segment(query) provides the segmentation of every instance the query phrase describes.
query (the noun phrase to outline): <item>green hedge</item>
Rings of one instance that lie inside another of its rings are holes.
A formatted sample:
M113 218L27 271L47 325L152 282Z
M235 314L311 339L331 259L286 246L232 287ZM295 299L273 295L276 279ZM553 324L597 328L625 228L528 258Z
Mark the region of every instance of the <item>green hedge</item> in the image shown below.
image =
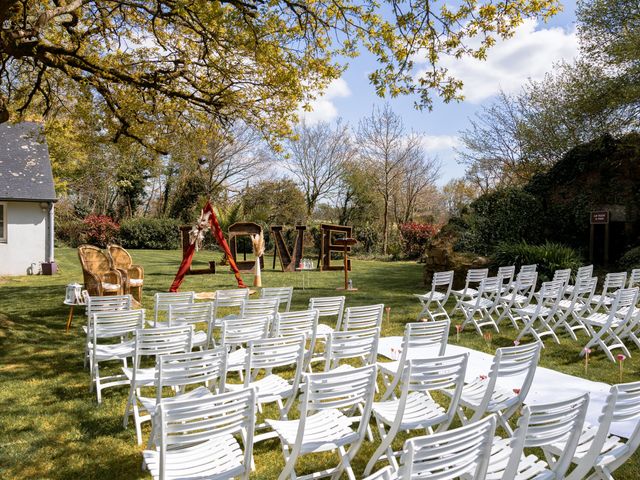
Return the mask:
M582 265L582 261L581 257L577 251L569 247L558 243L548 242L538 245L532 245L526 242L502 242L498 244L492 257L493 261L499 266L514 265L517 267L527 264L538 264L539 281L546 281L552 278L554 270L571 268L574 272Z
M636 268L640 268L640 246L629 249L621 258L618 263L621 268L625 270L631 270Z
M181 222L174 219L140 218L132 218L134 219L124 220L120 225L120 241L123 247L135 249L176 249L180 247L180 234L179 229Z

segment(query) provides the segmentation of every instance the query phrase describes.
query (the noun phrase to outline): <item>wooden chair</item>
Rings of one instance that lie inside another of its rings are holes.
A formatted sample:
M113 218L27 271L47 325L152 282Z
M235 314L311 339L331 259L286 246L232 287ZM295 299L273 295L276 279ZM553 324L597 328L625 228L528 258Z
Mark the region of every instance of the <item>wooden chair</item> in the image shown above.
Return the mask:
M136 301L141 302L142 296L142 291L144 280L144 268L140 265L133 264L133 259L126 249L118 245L110 244L107 248L107 254L111 261L113 268L118 270L121 274L124 282L124 293L131 293Z
M90 296L120 295L124 293L124 283L121 272L113 267L110 259L102 250L97 247L89 245L82 245L78 247L78 255L82 268L85 288Z

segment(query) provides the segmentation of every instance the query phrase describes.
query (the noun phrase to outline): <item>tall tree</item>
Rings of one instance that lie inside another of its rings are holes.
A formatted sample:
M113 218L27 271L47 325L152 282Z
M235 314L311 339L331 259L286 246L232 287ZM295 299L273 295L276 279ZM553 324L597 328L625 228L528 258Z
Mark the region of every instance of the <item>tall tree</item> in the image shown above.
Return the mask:
M305 2L250 0L222 0L202 1L182 0L0 0L0 121L6 121L12 113L38 112L54 114L61 105L64 92L72 96L78 85L90 87L97 107L110 117L104 126L114 137L127 136L163 153L184 125L215 120L222 125L238 118L273 138L287 131L300 104L306 104L344 70L346 60L364 47L376 56L380 65L368 76L379 95L416 94L418 106L431 106L433 92L448 101L459 97L460 83L438 62L442 55L483 57L497 37L508 38L526 17L546 18L558 12L558 0L472 0L455 5L441 5L429 0L400 1L348 0ZM414 61L425 62L426 66L417 76Z
M359 123L357 134L358 149L372 188L381 196L383 208L382 216L383 228L383 240L382 247L384 255L388 251L390 208L394 193L402 181L406 166L416 158L421 150L420 136L407 132L401 119L391 108L387 103L381 108L374 107L371 115L362 119Z
M311 216L319 200L336 193L342 174L342 166L353 157L354 153L349 130L347 126L338 121L334 128L328 122L321 122L311 125L303 122L294 129L295 138L287 141L285 150L286 166L304 193L307 207L307 216Z
M421 197L429 190L435 188L435 183L440 174L440 163L435 159L427 156L423 148L419 145L410 152L402 167L402 172L398 187L394 190L393 199L394 216L396 223L406 223L413 220L418 208Z

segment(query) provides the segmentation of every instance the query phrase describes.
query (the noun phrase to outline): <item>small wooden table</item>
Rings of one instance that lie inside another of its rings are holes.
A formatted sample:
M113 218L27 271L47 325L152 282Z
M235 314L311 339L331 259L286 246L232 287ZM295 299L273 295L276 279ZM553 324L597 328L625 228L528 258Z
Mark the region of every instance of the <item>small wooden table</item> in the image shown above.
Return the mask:
M70 307L68 318L66 324L66 333L68 333L70 329L74 315L74 310L75 306L81 306L83 307L87 304L83 303L75 302L70 302L66 300L62 303Z
M334 244L343 246L344 264L344 287L340 287L335 290L357 291L357 288L349 288L349 281L348 274L349 276L348 264L349 266L348 257L348 251L349 247L355 245L357 242L357 240L353 238L342 238L334 240Z

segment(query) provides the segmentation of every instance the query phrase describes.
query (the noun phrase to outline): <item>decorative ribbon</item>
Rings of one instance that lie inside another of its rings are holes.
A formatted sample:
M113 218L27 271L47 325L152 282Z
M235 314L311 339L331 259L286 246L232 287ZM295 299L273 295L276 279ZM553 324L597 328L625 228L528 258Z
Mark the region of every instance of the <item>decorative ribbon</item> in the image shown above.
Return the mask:
M195 253L202 245L204 234L208 228L211 230L218 244L224 251L230 266L234 273L239 288L247 288L242 279L239 271L224 236L217 218L209 201L208 200L203 209L197 224L189 231L190 244L186 251L179 269L169 290L171 292L177 292L186 275L190 268Z

